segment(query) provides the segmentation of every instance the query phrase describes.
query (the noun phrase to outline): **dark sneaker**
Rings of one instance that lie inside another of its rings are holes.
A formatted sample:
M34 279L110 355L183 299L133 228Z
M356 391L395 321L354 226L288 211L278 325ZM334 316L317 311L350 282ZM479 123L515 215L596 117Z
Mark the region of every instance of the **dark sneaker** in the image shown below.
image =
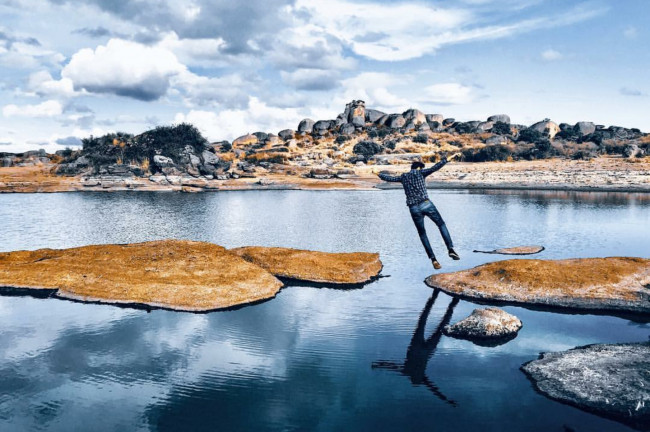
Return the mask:
M441 265L440 264L436 259L432 259L432 263L435 270L436 268L436 270L441 269Z
M450 257L454 260L460 260L460 256L452 249L449 249L449 257Z

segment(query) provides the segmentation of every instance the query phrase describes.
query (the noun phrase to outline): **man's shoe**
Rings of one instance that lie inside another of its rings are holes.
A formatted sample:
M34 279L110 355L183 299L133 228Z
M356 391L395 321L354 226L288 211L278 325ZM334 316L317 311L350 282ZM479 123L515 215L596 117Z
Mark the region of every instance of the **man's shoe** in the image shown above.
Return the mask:
M454 260L460 260L460 256L452 249L449 249L449 257L450 257Z
M440 264L436 259L432 259L432 263L435 270L436 268L436 270L441 269L441 265Z

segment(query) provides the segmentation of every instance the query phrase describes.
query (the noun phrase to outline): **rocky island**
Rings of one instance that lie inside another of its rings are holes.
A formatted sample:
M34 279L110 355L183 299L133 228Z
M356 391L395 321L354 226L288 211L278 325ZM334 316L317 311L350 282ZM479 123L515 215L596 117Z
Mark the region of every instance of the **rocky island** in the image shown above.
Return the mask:
M471 269L450 273L432 275L426 279L426 284L449 294L484 301L495 301L508 303L562 308L650 314L650 260L641 258L612 257L557 260L538 260L530 259L508 260L489 263Z
M265 252L267 248L255 248L256 253L253 260L241 251L234 253L218 245L202 242L178 240L165 240L123 245L96 245L67 249L46 249L0 253L0 294L4 291L43 291L56 297L89 302L136 305L185 311L202 312L239 306L273 298L284 285L275 275L308 282L355 283L370 280L378 275L382 266L377 254L345 254L284 250L285 255L299 255L302 259L289 268L278 272L270 265L265 265L271 254ZM300 266L313 266L319 270L315 279L309 277L314 273ZM344 273L337 272L338 268L345 268Z
M581 122L575 124L557 123L547 119L528 125L512 124L507 114L492 115L481 121L460 121L437 114L426 114L414 108L400 113L386 113L366 107L364 101L354 100L334 119L319 120L303 119L295 128L278 131L247 133L231 141L208 142L194 126L187 124L159 127L141 134L112 133L99 137L83 138L83 148L62 150L53 155L40 150L18 154L0 153L0 192L49 192L79 190L176 190L190 192L211 190L287 188L360 188L391 187L380 183L374 174L379 170L405 171L412 161L436 162L447 153L462 152L462 163L450 165L435 176L436 187L485 188L522 188L592 190L650 191L650 135L635 129Z

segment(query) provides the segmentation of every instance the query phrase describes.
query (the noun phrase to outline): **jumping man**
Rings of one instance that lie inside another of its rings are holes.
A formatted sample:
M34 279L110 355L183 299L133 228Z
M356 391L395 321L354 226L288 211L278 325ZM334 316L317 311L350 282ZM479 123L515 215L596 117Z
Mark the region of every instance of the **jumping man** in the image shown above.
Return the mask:
M435 206L429 199L426 188L425 178L434 172L442 168L448 161L445 156L441 161L429 168L425 168L425 165L421 162L414 162L411 166L411 170L399 176L393 176L383 172L379 174L379 178L385 181L392 182L400 182L404 189L406 196L406 202L424 248L435 269L440 269L441 265L437 260L429 242L425 229L424 218L426 215L437 225L448 249L448 253L451 258L455 260L460 260L459 255L454 251L451 237L443 219ZM453 159L460 154L456 153L449 159Z

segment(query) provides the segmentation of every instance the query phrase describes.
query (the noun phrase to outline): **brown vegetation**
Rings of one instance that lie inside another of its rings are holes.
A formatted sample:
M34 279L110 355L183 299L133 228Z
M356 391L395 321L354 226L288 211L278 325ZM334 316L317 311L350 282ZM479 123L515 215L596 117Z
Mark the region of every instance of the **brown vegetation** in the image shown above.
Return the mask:
M244 260L220 246L208 243L176 240L167 240L125 245L97 245L61 250L47 249L0 253L0 287L43 289L59 289L57 296L78 300L111 303L140 304L189 311L204 311L230 307L262 300L274 297L282 286L281 282L265 270Z
M231 250L232 252L280 277L313 282L344 284L355 284L368 282L379 274L382 268L382 264L379 258L379 254L373 253L330 253L309 251L285 248L259 247L243 247Z
M509 260L490 263L460 272L434 275L427 278L426 283L449 293L474 298L523 303L592 309L621 310L650 313L650 260L638 258L611 257L606 258L571 259L565 260Z

